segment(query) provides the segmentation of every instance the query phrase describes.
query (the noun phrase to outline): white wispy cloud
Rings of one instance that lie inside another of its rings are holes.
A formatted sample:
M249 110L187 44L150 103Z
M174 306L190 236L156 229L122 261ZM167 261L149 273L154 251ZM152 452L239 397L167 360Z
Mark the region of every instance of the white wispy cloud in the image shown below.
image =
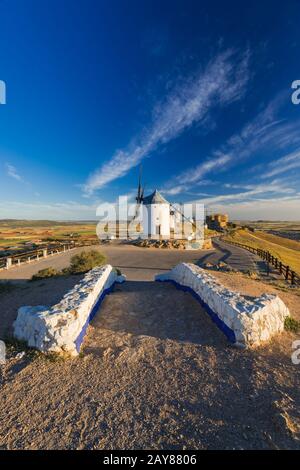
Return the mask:
M201 185L202 178L216 170L223 171L242 162L246 159L258 154L260 152L274 150L279 152L292 147L300 143L299 121L288 122L276 118L284 97L280 94L268 104L268 106L250 121L243 126L239 133L232 135L228 140L201 163L196 166L190 168L171 178L162 188L162 192L175 195L186 192L196 185ZM274 162L274 168L269 171L265 176L274 176L280 173L280 167L284 171L284 169L294 168L298 167L298 154L294 153L286 156L278 165Z
M177 85L164 101L155 106L151 123L146 129L131 142L127 149L118 150L109 161L105 163L91 175L83 186L84 192L89 195L97 189L101 188L110 182L125 175L129 170L139 164L142 159L150 155L159 145L164 144L175 138L195 123L205 122L213 108L226 105L240 99L244 94L249 77L248 65L249 59L249 52L240 57L236 51L228 50L214 58L199 74L186 80L184 84Z
M22 177L20 175L15 167L9 163L7 163L5 164L6 170L6 172L8 176L18 181L23 181Z
M223 204L219 203L213 206L214 211L222 213L228 213L231 219L244 220L257 220L261 219L268 220L273 220L292 221L299 220L300 194L293 196L279 197L266 199L264 198L258 198L254 201L252 200L235 202L237 201L227 201Z
M266 178L273 177L280 174L288 172L288 171L300 168L300 147L299 149L271 162L267 166L266 173L262 174L262 178Z
M221 155L211 158L196 166L187 170L172 178L161 190L164 194L175 195L185 192L185 193L189 191L187 190L195 185L195 184L200 185L203 177L211 172L211 171L223 168L226 164L230 162L232 158L231 155Z
M229 194L221 194L191 201L193 203L201 203L215 212L228 213L231 219L252 220L264 219L271 220L297 220L299 210L300 194L296 189L288 186L288 181L280 180L274 180L269 183L259 184L245 185L245 191L241 191ZM241 189L242 185L229 184L224 186L231 189Z
M215 196L201 199L201 203L202 203L208 206L216 204L216 203L234 201L243 201L254 200L258 196L271 197L269 196L273 194L280 195L290 195L295 193L294 189L282 184L275 180L269 184L261 184L248 186L248 190L241 192L229 194L222 194Z
M69 220L92 220L96 218L96 211L98 204L84 204L74 201L60 202L56 203L38 202L7 201L6 201L0 201L0 208L1 218L33 219Z

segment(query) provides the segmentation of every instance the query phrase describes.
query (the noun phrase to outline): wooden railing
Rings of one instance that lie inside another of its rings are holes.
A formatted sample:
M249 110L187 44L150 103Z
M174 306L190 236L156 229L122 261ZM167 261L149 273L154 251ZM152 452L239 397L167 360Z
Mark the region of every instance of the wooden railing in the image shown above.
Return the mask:
M13 267L20 266L21 264L28 263L49 257L59 253L65 252L75 248L93 245L99 244L99 240L84 240L82 241L78 241L71 243L67 243L54 245L42 246L34 250L31 250L4 257L0 257L0 269L9 269Z
M264 260L267 264L268 270L270 265L271 265L284 277L286 281L291 283L293 285L300 285L300 276L287 265L283 264L281 260L274 256L268 251L259 248L255 248L247 245L231 241L223 238L223 241L230 244L247 250L257 255Z

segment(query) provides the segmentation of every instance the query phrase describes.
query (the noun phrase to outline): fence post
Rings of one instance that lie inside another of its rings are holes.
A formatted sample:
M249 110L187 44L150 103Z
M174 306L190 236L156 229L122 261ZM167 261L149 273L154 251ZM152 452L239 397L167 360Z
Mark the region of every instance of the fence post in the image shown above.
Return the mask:
M12 265L12 258L8 257L7 259L6 257L6 269L10 269L10 268Z
M289 276L290 270L289 266L286 266L286 268L285 279L288 280Z
M43 249L43 257L46 258L47 256L47 248L45 249Z
M267 269L267 273L268 277L270 273L270 264L269 266L270 260L270 254L267 250L266 255Z
M295 272L293 271L291 271L291 284L294 285L295 281Z

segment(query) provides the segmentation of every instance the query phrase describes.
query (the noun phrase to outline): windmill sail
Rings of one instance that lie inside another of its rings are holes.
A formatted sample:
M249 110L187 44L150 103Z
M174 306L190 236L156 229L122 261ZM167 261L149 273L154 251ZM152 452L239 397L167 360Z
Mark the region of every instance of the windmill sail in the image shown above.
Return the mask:
M139 214L140 206L143 201L144 197L144 188L142 187L141 180L142 171L140 166L140 168L139 177L137 193L136 200L135 214L133 218L133 220L137 218Z

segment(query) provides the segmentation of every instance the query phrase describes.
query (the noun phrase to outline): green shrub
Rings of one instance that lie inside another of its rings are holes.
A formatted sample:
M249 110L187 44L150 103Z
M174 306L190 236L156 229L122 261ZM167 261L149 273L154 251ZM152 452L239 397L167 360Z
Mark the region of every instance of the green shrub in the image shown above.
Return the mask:
M300 329L300 322L295 319L291 317L286 317L284 322L284 326L285 330L295 332L293 333L298 333Z
M37 273L32 276L31 280L33 281L47 278L59 276L60 274L60 272L55 269L56 268L50 267L38 271Z
M75 274L84 273L90 270L95 267L103 265L107 261L104 255L98 251L94 250L89 251L84 251L72 257L69 269L69 274Z

